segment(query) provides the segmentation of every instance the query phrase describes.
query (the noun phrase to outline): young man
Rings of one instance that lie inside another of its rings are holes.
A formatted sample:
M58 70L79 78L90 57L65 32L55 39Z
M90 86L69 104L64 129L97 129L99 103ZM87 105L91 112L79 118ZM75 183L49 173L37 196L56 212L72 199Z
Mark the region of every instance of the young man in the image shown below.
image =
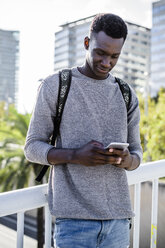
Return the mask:
M55 247L62 248L92 248L96 247L101 248L124 248L129 247L129 219L134 215L131 208L127 179L125 170L135 170L139 165L142 158L142 151L140 143L139 126L139 121L140 117L137 97L131 88L131 99L128 112L120 89L114 77L109 73L116 64L119 57L125 40L127 35L127 28L125 22L118 16L111 14L100 14L95 17L91 25L89 37L85 37L84 44L86 51L86 59L84 65L76 68L72 68L72 78L71 87L69 92L64 110L60 127L60 134L55 148L47 143L53 131L53 118L56 114L56 105L58 93L58 83L59 77L57 73L45 79L40 86L36 103L29 128L25 148L25 154L28 160L38 163L50 165L51 169L49 180L49 205L51 213L56 217L55 230ZM129 148L125 150L111 149L107 150L103 148L111 142L129 142Z

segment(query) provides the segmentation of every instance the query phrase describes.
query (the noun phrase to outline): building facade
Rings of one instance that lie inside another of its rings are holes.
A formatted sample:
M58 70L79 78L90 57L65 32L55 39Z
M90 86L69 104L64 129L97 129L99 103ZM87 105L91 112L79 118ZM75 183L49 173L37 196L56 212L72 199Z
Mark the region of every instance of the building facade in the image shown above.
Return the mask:
M0 101L4 101L8 103L12 103L17 104L18 82L19 60L19 32L17 31L11 31L1 30L0 28Z
M151 95L155 96L161 87L165 87L165 0L161 0L161 1L154 2L152 5L152 19L153 23L151 35Z
M113 70L112 69L112 74L119 77L132 85L137 90L144 91L145 86L150 67L150 29L128 22L127 23L128 31L128 36L117 64ZM59 70L63 68L70 68L79 65L83 65L84 61L86 50L85 52L83 41L84 37L88 35L89 29L90 24L94 16L91 16L86 18L82 19L62 25L61 26L61 30L55 33L55 54L54 65L55 71Z

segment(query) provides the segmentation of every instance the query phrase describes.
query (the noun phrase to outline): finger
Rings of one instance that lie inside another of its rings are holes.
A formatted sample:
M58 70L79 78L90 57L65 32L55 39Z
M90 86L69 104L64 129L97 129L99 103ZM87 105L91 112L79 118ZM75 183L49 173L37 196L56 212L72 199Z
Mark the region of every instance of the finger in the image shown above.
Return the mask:
M90 164L94 166L99 165L111 164L110 163L110 162L106 160L101 158L99 159L94 158L96 159L92 160Z
M111 154L123 157L128 155L128 149L127 148L123 150L116 149L112 148L110 148L109 151Z
M118 166L119 165L122 163L122 159L123 158L120 157L116 158L115 162Z
M123 150L123 156L125 156L129 155L129 150L127 148Z
M100 148L96 147L95 146L95 151L100 154L103 155L111 156L110 155L110 153L108 149L106 149L99 147Z
M103 155L104 156L101 156L97 158L96 157L96 161L101 161L103 165L104 164L120 164L122 161L122 157L110 156L111 155L107 156Z

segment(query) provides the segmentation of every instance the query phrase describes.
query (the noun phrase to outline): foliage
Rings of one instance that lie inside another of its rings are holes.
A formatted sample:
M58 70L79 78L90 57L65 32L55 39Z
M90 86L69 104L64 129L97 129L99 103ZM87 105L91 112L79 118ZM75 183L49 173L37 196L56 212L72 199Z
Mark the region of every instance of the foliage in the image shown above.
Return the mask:
M142 96L139 96L139 98L141 114L140 131L142 144L144 152L144 161L154 161L162 159L165 159L165 90L163 87L159 92L158 96L155 98L148 98L148 109L145 109L145 105L146 99L142 98Z
M6 191L17 188L21 188L28 185L30 174L32 167L30 162L26 160L24 155L23 148L29 123L30 118L30 114L26 114L24 115L17 112L13 105L9 105L7 110L4 109L5 105L1 102L0 109L0 166L0 191Z
M1 181L0 187L0 191L9 191L9 190L22 188L28 186L29 182L31 178L31 172L36 175L37 175L41 167L26 160L23 149L25 143L26 135L31 116L28 113L23 115L17 112L13 105L10 105L6 107L4 103L0 103L0 183ZM43 234L43 208L39 208L41 209L37 209L37 224L38 230L37 234L38 242L37 248L43 248L44 241Z

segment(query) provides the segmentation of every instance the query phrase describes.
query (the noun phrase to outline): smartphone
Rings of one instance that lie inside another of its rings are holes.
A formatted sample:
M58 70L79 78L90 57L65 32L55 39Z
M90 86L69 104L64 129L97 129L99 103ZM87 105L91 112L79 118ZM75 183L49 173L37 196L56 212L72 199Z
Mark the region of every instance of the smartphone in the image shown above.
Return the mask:
M113 142L111 143L107 146L104 148L107 149L111 148L123 150L127 148L129 145L129 143L121 143L117 142Z

